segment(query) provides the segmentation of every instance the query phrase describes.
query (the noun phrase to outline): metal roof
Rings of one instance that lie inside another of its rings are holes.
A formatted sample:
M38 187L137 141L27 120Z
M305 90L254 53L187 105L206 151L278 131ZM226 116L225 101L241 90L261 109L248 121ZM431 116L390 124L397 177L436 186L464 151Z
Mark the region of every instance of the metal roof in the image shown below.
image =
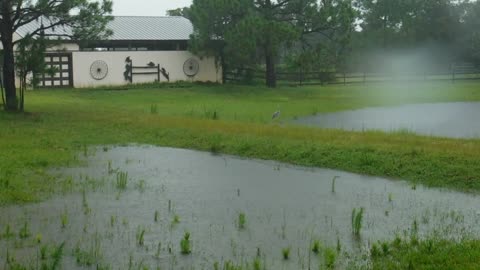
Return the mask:
M193 27L190 21L183 17L150 17L128 16L116 16L108 25L109 29L113 30L113 35L108 38L108 40L189 40L190 36L193 32Z
M31 22L27 24L20 27L16 32L18 34L23 37L29 33L31 33L39 28L42 24L45 26L49 26L51 23L48 19L42 18L39 19ZM63 35L67 36L72 35L72 31L70 27L68 26L58 26L53 28L45 30L45 34L49 35L47 34Z
M107 27L113 31L113 35L107 38L107 40L189 40L190 35L193 33L193 26L189 20L183 17L176 16L160 17L130 16L114 16L112 21L109 22ZM40 26L41 21L34 21L18 29L17 33L22 36L32 32ZM62 26L46 31L46 34L71 34L73 30L68 27ZM48 25L45 20L43 24Z

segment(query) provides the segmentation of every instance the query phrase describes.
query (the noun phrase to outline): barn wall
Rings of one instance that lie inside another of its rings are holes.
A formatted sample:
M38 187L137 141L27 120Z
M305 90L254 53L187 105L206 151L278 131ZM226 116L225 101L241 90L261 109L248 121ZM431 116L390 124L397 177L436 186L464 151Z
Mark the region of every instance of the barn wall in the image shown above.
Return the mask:
M120 85L128 83L124 80L125 64L125 59L130 56L134 66L145 66L150 62L157 64L166 69L170 74L170 82L183 80L204 81L220 82L222 72L216 68L214 58L205 58L201 59L193 55L187 51L102 51L97 52L87 51L80 51L76 52L72 52L73 59L74 87L89 87L115 85ZM108 67L108 74L103 80L94 80L90 74L90 66L97 60L101 60L107 63ZM192 79L186 76L183 71L183 65L185 61L192 57L196 58L199 62L199 73ZM139 83L152 82L158 78L154 75L134 75L133 79L133 83ZM162 74L160 82L166 81ZM134 70L138 72L142 70Z

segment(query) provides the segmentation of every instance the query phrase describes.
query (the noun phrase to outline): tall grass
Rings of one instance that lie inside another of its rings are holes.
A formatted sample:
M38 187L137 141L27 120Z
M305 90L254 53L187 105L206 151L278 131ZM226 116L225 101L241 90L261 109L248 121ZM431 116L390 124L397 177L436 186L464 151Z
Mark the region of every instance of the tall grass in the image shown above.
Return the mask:
M355 208L352 210L351 221L353 235L359 237L361 232L363 220L364 210L363 206L362 208L359 208L358 210Z
M116 188L119 190L124 190L127 188L128 180L128 172L117 172L116 177Z
M181 253L185 255L190 254L191 252L191 245L190 234L189 232L185 232L185 233L181 241L180 240L180 245Z
M245 213L241 212L243 213L239 213L238 220L238 228L241 229L245 229L246 223L246 217Z

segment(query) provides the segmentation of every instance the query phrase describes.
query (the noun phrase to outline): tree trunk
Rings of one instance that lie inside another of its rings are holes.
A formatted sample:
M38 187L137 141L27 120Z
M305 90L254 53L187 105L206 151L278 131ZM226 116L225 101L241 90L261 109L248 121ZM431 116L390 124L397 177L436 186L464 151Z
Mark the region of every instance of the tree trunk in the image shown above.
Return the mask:
M1 1L3 2L1 7L2 9L1 13L3 21L0 27L0 34L3 47L4 56L3 69L3 79L6 102L5 107L6 111L18 111L18 103L15 84L14 52L13 35L13 23L10 18L11 8L10 3Z
M267 87L271 88L275 88L276 86L276 79L275 64L274 57L273 57L268 53L267 52L266 61L266 83Z
M2 41L3 46L4 50L3 76L4 89L5 93L6 105L5 109L8 111L18 111L18 103L16 91L15 80L14 57L13 41L6 36Z

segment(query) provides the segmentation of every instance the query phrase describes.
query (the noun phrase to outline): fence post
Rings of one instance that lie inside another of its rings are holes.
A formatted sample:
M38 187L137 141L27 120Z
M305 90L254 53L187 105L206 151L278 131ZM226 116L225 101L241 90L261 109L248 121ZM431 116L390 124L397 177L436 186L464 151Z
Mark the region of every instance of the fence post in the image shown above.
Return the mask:
M161 65L157 64L157 73L158 83L160 83L161 76L160 75L160 66Z

